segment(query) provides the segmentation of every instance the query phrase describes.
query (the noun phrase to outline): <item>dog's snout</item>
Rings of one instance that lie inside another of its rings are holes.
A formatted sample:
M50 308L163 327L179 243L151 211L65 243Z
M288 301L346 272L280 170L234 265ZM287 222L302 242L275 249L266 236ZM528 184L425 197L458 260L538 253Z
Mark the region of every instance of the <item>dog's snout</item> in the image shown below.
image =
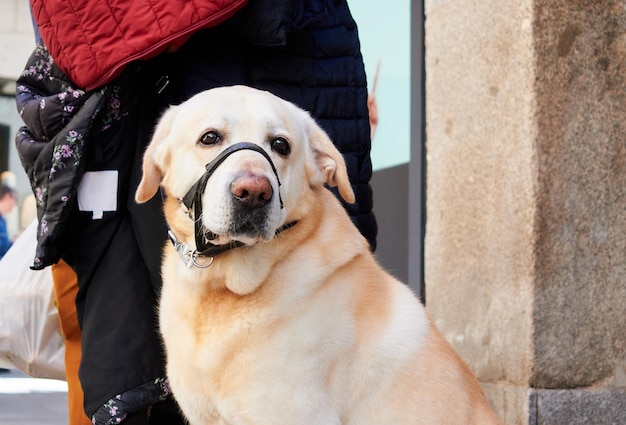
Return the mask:
M268 202L272 199L273 191L271 184L268 178L264 176L252 175L247 174L247 175L240 176L233 181L231 185L231 195L244 206L248 208L260 208L268 204Z

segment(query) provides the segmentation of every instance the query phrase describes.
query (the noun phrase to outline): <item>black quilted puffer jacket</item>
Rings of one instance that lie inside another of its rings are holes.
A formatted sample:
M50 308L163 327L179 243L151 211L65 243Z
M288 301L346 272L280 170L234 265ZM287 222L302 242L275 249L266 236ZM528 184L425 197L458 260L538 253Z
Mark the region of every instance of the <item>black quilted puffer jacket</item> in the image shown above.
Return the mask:
M234 17L217 27L197 32L168 62L171 66L164 71L173 81L171 104L180 102L198 92L224 83L243 84L270 91L309 111L329 135L344 156L356 196L356 203L345 207L357 227L375 250L377 227L372 208L370 145L366 77L361 55L357 29L344 0L253 0ZM40 269L58 261L63 251L63 237L69 208L74 208L77 188L83 171L81 156L89 141L89 133L115 119L115 80L98 90L86 92L75 86L56 66L43 46L38 46L18 81L17 98L18 110L26 124L17 135L17 148L37 200L39 224L38 245L33 268Z

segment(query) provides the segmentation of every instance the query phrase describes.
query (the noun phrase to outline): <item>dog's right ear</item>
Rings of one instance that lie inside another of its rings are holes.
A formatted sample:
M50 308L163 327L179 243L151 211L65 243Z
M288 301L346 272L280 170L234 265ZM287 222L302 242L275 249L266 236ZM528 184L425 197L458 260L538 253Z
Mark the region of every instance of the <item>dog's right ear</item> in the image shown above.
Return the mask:
M162 171L166 161L166 141L170 134L177 107L171 106L163 115L159 121L151 141L144 154L142 169L142 178L137 188L135 195L135 199L137 203L144 203L151 199L158 191L163 175Z

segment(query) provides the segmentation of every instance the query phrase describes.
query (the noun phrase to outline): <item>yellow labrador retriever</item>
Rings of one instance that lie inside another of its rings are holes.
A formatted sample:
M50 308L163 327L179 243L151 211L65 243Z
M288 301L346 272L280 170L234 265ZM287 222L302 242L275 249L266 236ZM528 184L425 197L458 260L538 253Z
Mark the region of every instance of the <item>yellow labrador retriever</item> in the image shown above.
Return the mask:
M166 245L162 269L163 285L159 314L161 330L167 354L167 370L173 394L191 425L304 425L499 424L473 374L428 319L424 309L408 288L381 269L366 243L326 184L336 187L347 203L355 201L344 161L328 137L305 111L268 93L240 86L208 90L165 112L145 153L142 179L135 196L142 203L154 196L162 185L165 195L165 213L172 243Z

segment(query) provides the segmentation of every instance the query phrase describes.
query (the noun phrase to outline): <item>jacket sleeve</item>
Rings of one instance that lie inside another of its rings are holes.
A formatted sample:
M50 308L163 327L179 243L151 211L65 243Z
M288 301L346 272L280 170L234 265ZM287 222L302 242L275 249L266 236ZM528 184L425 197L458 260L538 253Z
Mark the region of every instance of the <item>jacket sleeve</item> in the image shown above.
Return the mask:
M46 48L41 44L36 47L17 83L16 100L18 111L26 125L18 131L16 138L16 146L20 159L28 177L36 200L38 221L38 244L33 268L40 269L57 262L61 255L59 242L82 172L83 165L81 160L92 121L105 102L106 98L104 89L90 93L77 89L55 65Z
M17 81L16 96L17 110L35 139L46 142L52 139L69 121L85 101L86 93L82 90L75 88L69 79L58 67L43 44L38 44L28 60L25 68Z

